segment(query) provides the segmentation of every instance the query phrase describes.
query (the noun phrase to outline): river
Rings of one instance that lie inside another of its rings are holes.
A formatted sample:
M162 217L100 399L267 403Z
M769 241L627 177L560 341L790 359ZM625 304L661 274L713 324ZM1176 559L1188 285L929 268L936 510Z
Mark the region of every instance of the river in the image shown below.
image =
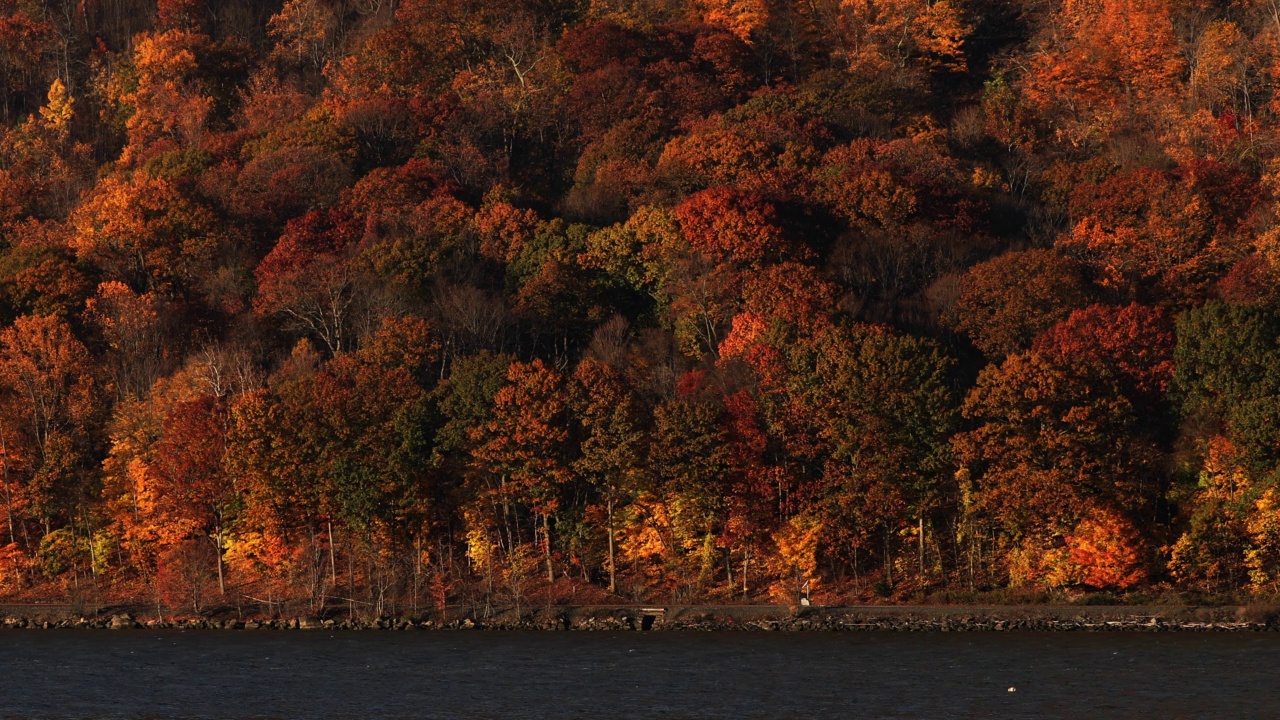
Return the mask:
M0 630L0 718L577 718L599 720L638 718L822 718L1119 718L1280 718L1280 633L643 633L420 631L148 631Z

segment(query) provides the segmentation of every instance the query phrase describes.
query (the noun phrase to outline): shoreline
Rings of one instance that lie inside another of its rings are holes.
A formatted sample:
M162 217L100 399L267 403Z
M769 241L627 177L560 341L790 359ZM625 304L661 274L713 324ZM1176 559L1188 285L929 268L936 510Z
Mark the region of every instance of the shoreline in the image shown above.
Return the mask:
M671 606L559 606L492 612L489 617L478 617L455 608L450 617L361 619L338 615L326 618L305 615L271 618L226 612L207 617L158 618L154 607L110 606L88 614L69 605L0 605L0 629L116 629L257 630L511 630L576 631L726 631L856 632L875 631L906 632L1002 632L1013 631L1100 632L1259 632L1280 630L1280 609L1245 606L1087 606L1061 605L989 606L874 606L808 607L724 605Z

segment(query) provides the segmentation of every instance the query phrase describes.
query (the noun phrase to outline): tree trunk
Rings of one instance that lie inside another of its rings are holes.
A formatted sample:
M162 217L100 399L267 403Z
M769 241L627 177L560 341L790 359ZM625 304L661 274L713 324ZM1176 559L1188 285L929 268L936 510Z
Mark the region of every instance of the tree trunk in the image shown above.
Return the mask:
M860 584L859 565L859 547L855 544L853 548L853 571L855 591L860 593L862 589Z
M609 589L610 593L616 594L616 567L615 552L614 529L614 518L613 514L614 506L614 501L612 491L607 502L608 522L608 549L609 571Z
M354 619L354 597L356 593L354 573L354 547L349 547L348 562L348 592L349 618Z
M885 529L884 564L885 572L885 584L891 589L893 584L892 568L891 545L891 539L890 530L886 522Z
M551 549L551 533L549 525L549 515L543 514L543 526L545 547L545 557L548 575L548 582L553 584L555 580Z
M93 534L90 527L87 515L82 506L81 511L81 517L86 533L86 543L89 551L90 561L90 574L96 582L97 577L96 572L97 557L93 542Z
M327 523L327 529L329 544L329 555L331 571L331 584L335 589L337 588L335 546L331 519Z
M415 535L414 573L412 603L412 615L417 618L418 612L418 599L420 582L421 564L421 539L420 535Z
M215 549L217 572L220 596L225 598L225 584L223 568L222 547L222 529L220 525L215 534L215 541L216 545Z
M924 567L925 557L925 538L924 533L923 514L918 519L918 534L919 556L919 573L923 579L925 571Z

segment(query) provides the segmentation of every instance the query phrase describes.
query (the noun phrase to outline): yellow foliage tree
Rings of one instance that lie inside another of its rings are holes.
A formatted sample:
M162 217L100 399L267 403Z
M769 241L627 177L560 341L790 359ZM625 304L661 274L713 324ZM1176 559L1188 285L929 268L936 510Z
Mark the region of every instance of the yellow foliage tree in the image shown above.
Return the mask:
M826 529L822 519L809 515L799 515L792 518L773 533L773 538L778 551L774 563L774 571L777 578L769 590L775 599L794 604L802 593L816 588L820 581L818 557L819 545Z

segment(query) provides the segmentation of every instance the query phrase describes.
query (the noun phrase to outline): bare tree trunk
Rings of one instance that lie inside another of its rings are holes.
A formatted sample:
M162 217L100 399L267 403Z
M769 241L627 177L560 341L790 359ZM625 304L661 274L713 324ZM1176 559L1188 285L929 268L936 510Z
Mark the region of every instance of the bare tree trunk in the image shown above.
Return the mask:
M607 504L608 518L608 542L609 564L609 592L616 594L616 568L615 551L614 528L614 501L613 494L611 491Z
M549 583L554 583L555 580L551 549L551 533L549 525L549 515L543 514L543 527L545 544L544 548Z
M327 604L327 594L328 588L323 584L322 563L322 551L319 546L318 536L312 523L308 521L307 528L312 548L311 558L308 564L308 579L311 593L310 602L314 611L319 615ZM336 585L332 590L337 591Z
M853 567L854 583L856 592L860 593L862 589L860 584L859 565L859 549L858 545L854 545L853 550Z
M421 539L420 535L415 535L414 577L413 582L412 609L412 615L417 618L418 612L418 598L420 582L421 564Z
M885 578L885 584L891 588L893 584L890 530L887 523L885 525L885 541L884 556Z
M220 596L225 598L225 584L223 567L222 546L222 541L223 531L220 524L215 535L215 552Z
M924 531L923 514L918 519L918 534L919 556L919 573L923 579L925 571L924 567L925 555L925 542Z
M82 522L86 533L86 543L89 551L90 561L90 574L96 582L96 571L97 557L93 542L93 534L89 525L89 519L82 505L80 509Z
M336 571L336 563L334 539L331 519L327 523L327 528L329 544L329 554L331 573L331 584L335 589L337 588Z

